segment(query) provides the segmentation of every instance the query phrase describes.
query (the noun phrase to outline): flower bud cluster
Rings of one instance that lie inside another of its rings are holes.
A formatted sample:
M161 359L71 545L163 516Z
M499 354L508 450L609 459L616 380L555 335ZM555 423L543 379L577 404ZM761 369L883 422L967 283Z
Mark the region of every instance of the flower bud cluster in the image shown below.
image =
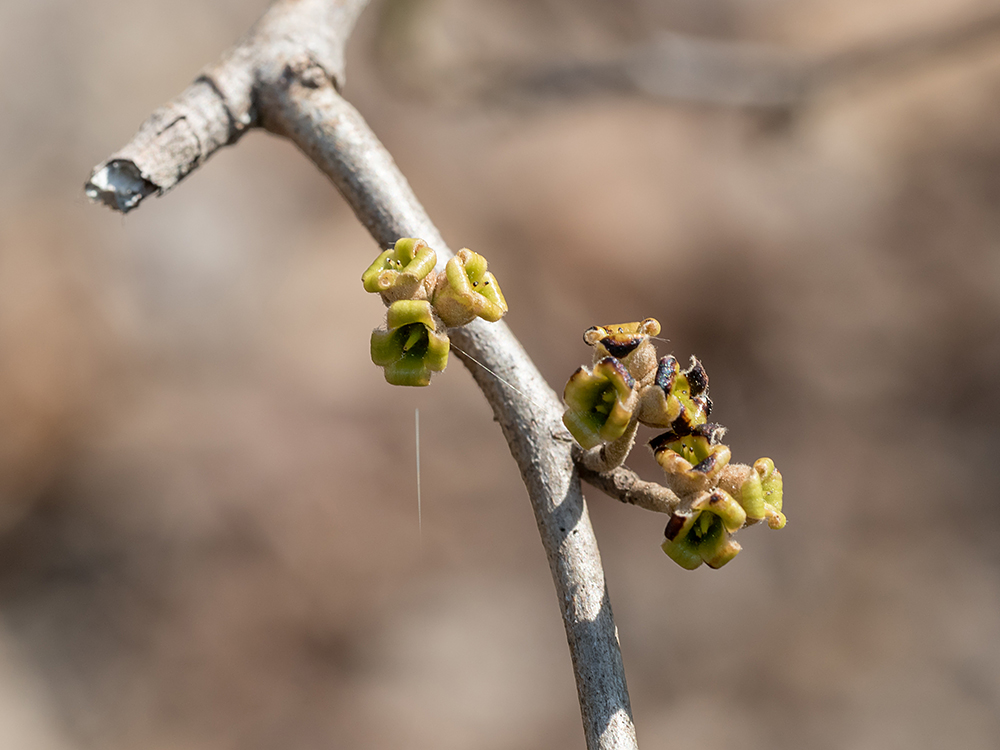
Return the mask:
M448 261L443 271L436 271L437 253L421 239L403 237L391 248L381 253L361 276L365 291L380 294L388 308L385 325L373 331L371 339L371 357L373 362L384 369L385 379L392 385L424 386L429 385L432 373L444 370L447 364L450 347L448 328L462 326L479 317L491 322L499 321L507 311L507 303L484 257L464 248Z
M595 349L592 368L580 367L565 386L563 423L586 452L581 459L586 467L599 471L607 471L623 463L633 445L637 424L668 430L648 443L665 474L665 483L680 499L667 524L663 551L684 568L695 569L703 562L716 569L731 560L742 548L730 536L744 526L766 520L770 528L779 529L786 524L782 509L782 478L770 458L761 458L752 466L730 463L731 450L721 442L727 428L707 421L713 406L708 394L708 375L702 364L694 357L683 371L673 354L657 360L652 340L660 331L660 324L652 317L637 323L592 327L584 333L584 341Z

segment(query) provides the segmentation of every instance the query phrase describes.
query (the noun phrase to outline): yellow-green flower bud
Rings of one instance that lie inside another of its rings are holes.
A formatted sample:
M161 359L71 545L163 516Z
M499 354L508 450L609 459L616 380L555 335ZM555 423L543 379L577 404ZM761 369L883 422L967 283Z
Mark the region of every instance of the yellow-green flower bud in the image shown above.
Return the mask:
M436 280L436 275L432 273L437 260L435 251L422 240L413 238L402 238L397 241L394 247L381 253L363 274L362 279L365 290L371 293L380 293L387 304L404 299L426 299Z
M669 520L665 532L666 539L662 546L665 553L682 567L691 570L699 567L703 561L713 568L720 568L736 556L741 550L740 544L731 539L730 534L743 526L746 516L739 504L724 491L716 488L713 492L703 494L688 510L674 513Z
M384 368L385 379L392 385L425 386L429 384L432 372L444 370L447 364L450 342L441 322L435 318L430 303L425 300L399 300L391 304L387 312L386 328L373 330L371 338L371 358L375 364Z
M571 377L564 388L564 400L568 407L562 418L567 428L580 445L587 449L616 440L624 434L631 420L636 401L635 382L623 364L613 357L606 357L593 366L593 371L581 366Z
M782 512L782 498L783 490L781 473L776 469L772 459L762 457L755 462L747 478L740 487L738 500L747 513L748 518L755 521L766 519L770 528L779 529L784 527L786 519Z
M447 264L444 273L439 275L433 297L433 304L436 312L448 327L463 326L478 316L492 323L500 320L507 311L508 307L498 283L492 273L488 272L488 264L484 257L464 247Z
M652 383L642 391L637 412L640 423L653 427L670 428L682 435L705 422L712 411L712 403L708 395L708 375L700 361L692 356L688 368L681 371L674 355L667 355L660 360Z
M715 423L697 425L689 434L679 434L673 431L662 434L651 440L649 444L659 465L664 469L668 486L681 496L713 489L718 483L721 475L731 458L731 450L720 442L726 428Z
M656 367L656 353L655 348L650 341L650 337L658 335L661 329L659 322L653 318L648 318L644 321L592 327L584 331L584 341L595 349L593 358L595 363L608 356L612 356L622 361L639 386L643 387L654 374Z

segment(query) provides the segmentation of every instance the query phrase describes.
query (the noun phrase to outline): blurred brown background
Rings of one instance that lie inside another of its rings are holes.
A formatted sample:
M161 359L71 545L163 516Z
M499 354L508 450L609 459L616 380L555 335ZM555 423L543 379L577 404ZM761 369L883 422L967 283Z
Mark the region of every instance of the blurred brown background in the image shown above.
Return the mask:
M646 748L994 748L1000 745L1000 463L1000 39L969 33L1000 13L997 3L966 0L576 0L398 0L369 7L350 46L347 93L389 148L449 242L486 253L512 308L507 320L555 389L590 355L580 337L587 326L657 316L678 357L699 354L709 371L716 408L738 461L771 455L785 475L787 529L742 531L743 554L722 571L683 572L659 551L665 520L587 490L620 632L640 742ZM378 250L329 183L291 145L259 132L220 154L163 199L151 200L126 218L87 203L80 189L92 166L124 144L141 122L250 26L266 1L0 1L0 654L0 747L31 749L581 748L583 743L565 637L527 498L487 405L457 361L426 390L391 389L367 358L368 336L383 307L360 289L359 274ZM819 86L787 107L698 102L698 69L681 96L660 98L622 89L593 70L662 33L756 45L749 50L796 61L875 49L859 73ZM417 537L413 408L422 421L423 539ZM928 54L906 54L910 40L948 37L954 42ZM656 464L639 448L630 464L655 479ZM584 62L579 75L546 77L567 61ZM898 49L892 65L878 65L880 50Z

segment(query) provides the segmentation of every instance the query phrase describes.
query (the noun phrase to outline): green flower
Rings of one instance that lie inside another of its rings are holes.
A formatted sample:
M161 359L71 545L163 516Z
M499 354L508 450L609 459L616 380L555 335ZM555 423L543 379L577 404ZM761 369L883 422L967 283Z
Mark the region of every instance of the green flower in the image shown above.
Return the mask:
M770 458L761 458L755 462L747 478L740 487L739 502L745 510L748 518L755 521L766 519L770 528L779 529L784 527L786 519L782 511L782 477Z
M564 400L568 407L563 416L563 422L578 443L586 449L615 440L623 435L631 420L636 400L634 380L621 362L613 357L606 357L593 366L593 371L581 366L571 377L564 388Z
M488 271L488 264L484 257L464 247L447 263L444 274L439 275L433 298L434 309L449 328L464 325L478 316L490 322L497 322L509 309L494 275Z
M433 287L435 277L432 273L436 263L436 252L421 239L403 238L396 241L394 248L382 252L363 274L362 279L365 290L371 293L380 293L388 304L401 299L425 299L429 288Z
M708 376L701 362L692 356L688 368L681 372L677 359L671 354L660 359L653 383L642 392L637 413L640 422L652 427L671 428L680 434L690 431L699 425L705 424L712 409L712 403L708 395Z
M386 328L373 330L371 338L371 358L375 364L384 368L385 379L392 385L428 386L432 371L443 371L447 365L450 342L448 337L435 319L430 303L424 300L400 300L391 304L387 312Z
M664 433L651 440L649 444L659 465L664 469L668 485L676 492L681 495L707 491L717 486L721 476L731 457L731 450L720 442L726 430L719 424L707 423L695 427L689 434L679 434L674 431Z
M656 353L655 348L650 341L650 337L658 335L661 329L659 322L652 317L639 322L590 327L584 334L584 341L595 348L594 363L608 356L612 356L620 360L640 385L644 386L649 377L653 376L656 366Z
M727 493L718 488L709 493L703 494L687 511L674 513L669 520L665 532L666 539L662 545L664 552L682 567L689 570L696 569L704 562L713 568L720 568L736 556L742 548L729 535L741 528L746 520L746 514L738 503Z

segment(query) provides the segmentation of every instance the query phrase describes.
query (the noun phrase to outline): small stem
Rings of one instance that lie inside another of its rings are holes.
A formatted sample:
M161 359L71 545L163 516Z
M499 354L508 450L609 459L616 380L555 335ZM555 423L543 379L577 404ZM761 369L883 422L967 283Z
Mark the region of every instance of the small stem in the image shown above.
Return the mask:
M633 447L638 425L638 420L633 418L621 436L616 440L593 448L583 453L578 460L581 466L595 473L603 473L622 465Z
M586 467L582 462L584 451L577 446L574 454L581 479L614 499L658 513L671 514L679 507L681 500L676 494L663 485L643 480L633 471L623 465L606 472L597 472Z

